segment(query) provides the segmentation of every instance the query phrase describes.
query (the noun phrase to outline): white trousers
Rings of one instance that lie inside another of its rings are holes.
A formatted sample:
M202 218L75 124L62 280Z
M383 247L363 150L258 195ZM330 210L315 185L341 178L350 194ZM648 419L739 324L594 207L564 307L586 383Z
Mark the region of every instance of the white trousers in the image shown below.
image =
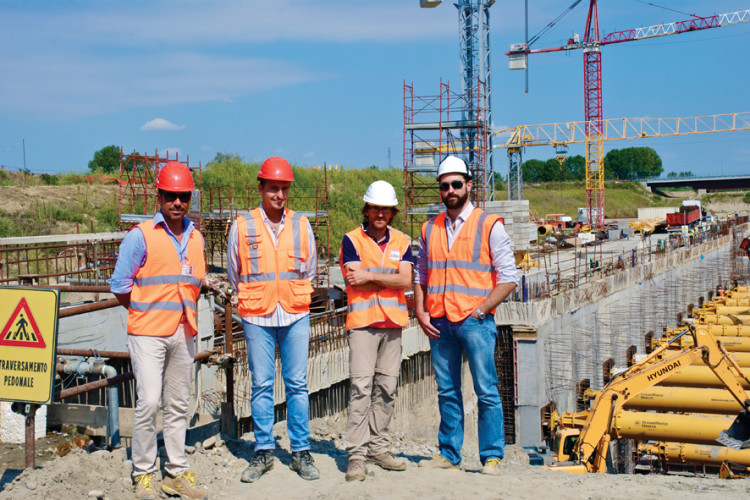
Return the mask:
M137 387L137 396L133 427L132 448L133 476L157 472L157 443L156 420L159 409L163 405L163 427L162 431L167 455L166 472L172 476L180 475L188 469L185 448L188 409L192 374L191 371L194 360L194 343L193 336L185 332L184 324L180 324L175 333L167 337L128 335L128 346Z

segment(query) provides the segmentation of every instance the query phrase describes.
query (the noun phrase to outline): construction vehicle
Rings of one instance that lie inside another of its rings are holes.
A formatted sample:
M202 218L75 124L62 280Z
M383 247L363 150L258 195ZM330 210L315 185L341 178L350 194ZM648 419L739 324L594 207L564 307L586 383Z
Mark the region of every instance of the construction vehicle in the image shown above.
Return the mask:
M702 358L743 409L727 429L729 421L720 417L712 417L711 425L707 425L709 417L703 415L700 427L685 418L691 416L635 412L637 419L660 419L666 421L643 425L634 420L631 424L620 424L621 428L629 427L632 437L643 439L657 439L653 432L636 437L638 426L652 430L657 429L679 428L700 443L714 440L736 450L750 448L750 402L738 378L750 383L729 353L708 331L704 326L691 326L678 335L669 343L663 345L610 382L596 397L582 424L581 417L569 417L570 425L556 425L555 448L558 452L557 462L551 465L552 469L575 473L597 472L602 473L607 471L606 458L616 419L626 419L632 412L625 411L623 407L633 398L672 375L674 371L686 366ZM693 337L693 345L657 361L662 352L669 349L671 343L688 334ZM660 439L675 441L684 440L684 436L673 436Z

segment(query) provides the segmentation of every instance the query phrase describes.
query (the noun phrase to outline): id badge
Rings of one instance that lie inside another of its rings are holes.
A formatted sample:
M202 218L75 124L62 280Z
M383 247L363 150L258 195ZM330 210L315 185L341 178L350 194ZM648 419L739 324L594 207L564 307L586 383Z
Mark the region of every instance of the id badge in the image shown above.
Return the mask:
M389 256L390 260L399 260L401 256L398 250L391 250Z
M190 265L188 261L185 261L182 265L182 275L185 276L190 276L192 275L193 269L192 265Z

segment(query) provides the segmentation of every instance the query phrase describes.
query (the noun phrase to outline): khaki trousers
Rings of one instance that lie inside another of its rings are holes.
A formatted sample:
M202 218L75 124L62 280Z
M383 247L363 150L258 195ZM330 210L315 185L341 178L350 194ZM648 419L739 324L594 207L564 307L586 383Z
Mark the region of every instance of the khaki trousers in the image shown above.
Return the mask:
M185 447L188 408L192 375L191 371L194 359L194 343L193 336L185 332L184 324L180 324L175 333L167 337L157 337L138 335L128 335L128 346L137 387L137 396L133 428L132 448L133 476L157 472L157 443L156 420L159 409L163 406L163 435L167 456L167 461L164 467L167 473L175 477L188 470Z
M389 451L390 436L388 430L394 407L394 401L401 362L401 328L361 328L348 331L350 379L350 400L345 434L349 459L365 459L367 455L379 455Z

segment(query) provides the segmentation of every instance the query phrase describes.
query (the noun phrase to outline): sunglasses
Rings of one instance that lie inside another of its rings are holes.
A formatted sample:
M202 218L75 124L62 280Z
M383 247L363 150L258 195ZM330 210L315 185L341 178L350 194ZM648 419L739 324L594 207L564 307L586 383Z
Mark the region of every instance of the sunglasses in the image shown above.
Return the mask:
M378 213L381 212L385 215L387 215L391 213L393 208L389 207L378 207L370 205L369 207L374 213Z
M170 203L174 202L178 197L182 203L188 203L192 197L190 192L179 193L164 191L161 192L166 202Z
M454 190L458 190L461 189L464 185L464 181L458 180L454 180L449 183L447 182L441 182L439 186L441 191L447 191L451 186Z

